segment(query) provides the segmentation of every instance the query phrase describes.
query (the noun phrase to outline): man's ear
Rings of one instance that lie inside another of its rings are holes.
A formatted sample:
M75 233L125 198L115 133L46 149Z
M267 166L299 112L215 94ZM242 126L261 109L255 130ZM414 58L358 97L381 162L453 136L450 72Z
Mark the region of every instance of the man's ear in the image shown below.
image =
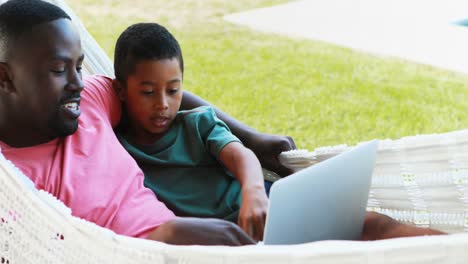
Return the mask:
M3 62L0 62L0 91L3 92L10 93L15 91L15 89L12 82L12 73L8 64Z
M114 79L113 82L113 87L117 95L121 102L125 102L125 89L124 85L120 84L122 83L116 79Z

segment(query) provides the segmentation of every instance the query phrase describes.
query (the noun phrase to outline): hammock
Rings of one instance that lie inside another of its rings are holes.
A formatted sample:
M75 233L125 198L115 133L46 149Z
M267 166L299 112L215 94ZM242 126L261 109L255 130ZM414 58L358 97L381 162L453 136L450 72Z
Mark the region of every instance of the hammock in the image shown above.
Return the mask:
M387 214L401 221L424 227L430 227L452 233L451 235L402 238L370 242L346 241L326 241L290 246L252 246L238 247L176 246L118 235L111 231L71 215L70 209L46 192L36 190L28 178L0 153L0 264L35 263L202 263L346 263L401 264L466 263L468 259L468 233L463 233L468 227L467 199L468 187L468 131L456 131L450 133L409 137L396 140L381 140L367 209ZM83 69L85 74L99 73L112 76L112 65L109 59L89 34L69 7L61 0L50 0L62 8L70 15L80 31L86 58ZM339 146L319 148L312 152L300 150L283 153L279 157L285 166L298 170L347 150L349 146Z

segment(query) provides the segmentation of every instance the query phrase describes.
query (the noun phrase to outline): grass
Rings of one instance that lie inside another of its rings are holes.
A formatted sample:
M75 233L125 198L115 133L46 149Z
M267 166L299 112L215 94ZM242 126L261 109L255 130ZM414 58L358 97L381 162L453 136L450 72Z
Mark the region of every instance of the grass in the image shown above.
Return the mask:
M351 144L375 138L397 138L409 135L444 132L468 127L468 76L458 74L392 58L382 58L320 42L287 38L272 34L264 34L230 24L222 19L222 15L258 7L262 7L287 2L283 0L263 0L257 1L243 0L231 1L209 0L202 1L192 0L140 0L136 1L84 0L68 0L87 28L112 59L114 42L120 33L129 25L136 22L156 21L168 27L180 41L186 65L184 88L199 95L243 122L263 132L289 135L294 138L298 147L312 149L319 146L347 143Z

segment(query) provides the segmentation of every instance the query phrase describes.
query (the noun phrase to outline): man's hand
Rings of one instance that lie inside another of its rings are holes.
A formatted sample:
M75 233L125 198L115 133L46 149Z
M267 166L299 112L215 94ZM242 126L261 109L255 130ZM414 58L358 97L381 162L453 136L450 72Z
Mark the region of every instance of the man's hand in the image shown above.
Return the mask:
M236 246L252 244L255 242L236 225L227 221L216 219L184 218L175 218L177 219L167 222L159 227L149 235L148 239L154 240L170 244L179 245L219 245Z
M243 143L254 152L259 160L262 166L263 167L278 174L283 177L288 175L293 172L279 163L278 156L282 151L288 151L296 148L295 142L291 137L287 136L281 136L265 134L256 132L248 139L249 140Z
M295 144L292 138L288 136L279 136L260 133L235 119L219 110L215 108L216 115L228 125L234 135L236 135L243 143L246 147L251 149L256 155L260 161L263 167L284 177L292 173L292 171L279 163L278 156L281 152L291 150L296 148ZM204 105L210 105L208 102L197 96L186 91L184 93L181 105L181 110L185 110L190 109Z
M239 214L238 220L238 224L247 234L251 236L254 240L259 241L263 239L263 235L267 211L268 205L268 199L265 192L263 185L260 189L242 189L242 202Z

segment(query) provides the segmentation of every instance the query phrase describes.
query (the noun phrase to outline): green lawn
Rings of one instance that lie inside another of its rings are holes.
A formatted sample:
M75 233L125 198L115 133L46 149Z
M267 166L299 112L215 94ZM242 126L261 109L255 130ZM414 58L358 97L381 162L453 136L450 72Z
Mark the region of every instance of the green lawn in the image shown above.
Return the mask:
M263 132L293 136L299 148L311 149L321 146L346 143L350 144L375 138L397 138L410 135L451 131L468 127L468 76L453 73L392 58L381 58L320 42L305 40L295 40L272 34L264 34L230 24L222 20L222 15L253 8L273 5L288 1L268 0L251 1L247 0L226 1L214 0L163 0L114 1L108 0L68 0L70 4L80 17L85 25L112 59L114 42L122 30L132 23L154 21L167 26L179 40L183 49L186 66L184 88L198 94L238 119Z

